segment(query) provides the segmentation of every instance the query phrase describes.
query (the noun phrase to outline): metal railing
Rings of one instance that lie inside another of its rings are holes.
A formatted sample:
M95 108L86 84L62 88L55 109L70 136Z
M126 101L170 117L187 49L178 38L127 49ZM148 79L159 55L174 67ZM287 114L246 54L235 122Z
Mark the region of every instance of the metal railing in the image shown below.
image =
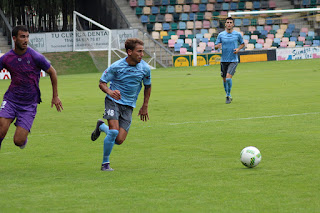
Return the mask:
M12 29L11 25L10 25L8 20L5 16L2 10L0 8L0 25L2 29L3 35L7 37L8 45L13 45L11 35Z
M173 53L167 49L164 45L154 39L143 29L137 29L139 30L138 33L140 39L144 41L145 45L144 46L145 51L148 55L153 56L155 52L157 63L164 67L167 67L172 66L172 59Z
M164 45L154 39L147 33L145 29L138 29L138 35L140 39L144 41L145 45L144 46L145 52L153 58L154 54L156 55L155 59L157 63L164 67L172 66L172 57L173 53L168 50ZM116 0L110 0L112 3L112 8L115 8L116 10L115 16L117 21L119 22L119 26L118 29L121 28L132 28L132 24L128 21L126 17L120 9L118 5L115 1ZM126 24L121 24L121 23L125 23Z
M111 10L110 11L112 15L112 20L115 24L116 22L116 29L126 28L130 28L132 27L130 23L125 16L121 10L118 5L115 1L116 0L107 0L109 1Z

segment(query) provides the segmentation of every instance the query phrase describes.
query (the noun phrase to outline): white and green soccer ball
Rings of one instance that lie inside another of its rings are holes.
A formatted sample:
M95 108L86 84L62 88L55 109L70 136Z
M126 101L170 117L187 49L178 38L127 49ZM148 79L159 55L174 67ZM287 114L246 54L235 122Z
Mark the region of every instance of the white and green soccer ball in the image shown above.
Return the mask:
M257 148L253 146L248 146L250 147L246 147L241 151L240 156L240 160L244 166L245 165L247 167L252 168L257 166L260 162L262 157L260 152Z

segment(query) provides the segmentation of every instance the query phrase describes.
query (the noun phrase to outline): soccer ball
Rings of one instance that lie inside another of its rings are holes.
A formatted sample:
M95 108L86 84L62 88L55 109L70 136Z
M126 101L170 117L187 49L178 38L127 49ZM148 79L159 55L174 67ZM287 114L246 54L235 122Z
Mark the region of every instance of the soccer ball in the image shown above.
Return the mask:
M252 168L256 166L260 163L262 157L260 152L256 147L250 146L243 149L240 154L240 160L244 166L245 165L247 167Z

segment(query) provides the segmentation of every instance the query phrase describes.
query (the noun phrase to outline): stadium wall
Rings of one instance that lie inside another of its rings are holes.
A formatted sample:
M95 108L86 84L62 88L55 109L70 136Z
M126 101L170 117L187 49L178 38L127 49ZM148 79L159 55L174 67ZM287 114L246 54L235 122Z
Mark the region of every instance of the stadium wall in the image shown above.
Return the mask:
M313 59L320 58L320 47L297 47L295 48L282 48L263 50L257 50L243 51L239 52L239 57L240 63L252 62L273 61L289 60L308 59ZM214 53L210 54L197 54L197 62L198 66L203 66L207 65L220 64L221 57L221 53ZM173 66L176 67L193 66L193 55L173 55L172 59L173 61Z
M73 32L52 32L48 33L31 33L29 36L29 41L36 50L42 53L47 52L69 52L73 51ZM84 31L80 33L77 33L76 37L77 41L76 45L78 45L82 47L89 46L91 42L94 42L95 47L101 47L101 49L105 49L108 44L108 36L105 35L109 33L102 30L93 30L91 31ZM112 35L113 39L118 37L120 48L124 50L124 43L127 38L136 37L138 36L138 29L122 29L120 30L112 30Z

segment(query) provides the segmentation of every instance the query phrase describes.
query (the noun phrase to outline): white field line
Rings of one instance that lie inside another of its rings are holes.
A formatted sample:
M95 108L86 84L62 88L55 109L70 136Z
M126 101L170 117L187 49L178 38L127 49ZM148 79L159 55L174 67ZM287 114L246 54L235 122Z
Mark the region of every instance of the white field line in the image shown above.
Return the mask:
M234 121L246 120L261 119L275 118L286 117L300 116L307 115L313 115L320 114L320 112L311 112L309 113L294 114L284 115L278 115L262 116L256 117L238 118L230 119L214 120L196 121L189 122L173 123L169 123L169 125L178 125L191 124L195 124L212 123L217 122Z

